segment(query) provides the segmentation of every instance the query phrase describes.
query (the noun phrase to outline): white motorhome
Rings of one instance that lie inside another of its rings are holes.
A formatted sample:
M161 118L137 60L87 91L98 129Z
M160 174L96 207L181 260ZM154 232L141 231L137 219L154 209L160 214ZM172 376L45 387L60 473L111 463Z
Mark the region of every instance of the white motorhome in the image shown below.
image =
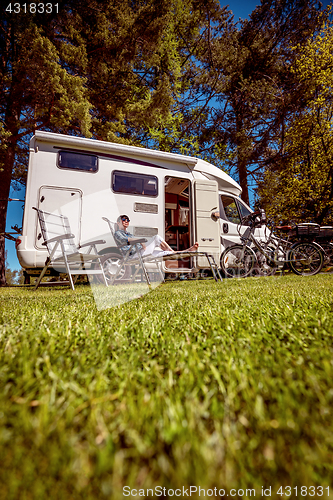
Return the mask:
M221 170L201 159L142 148L40 131L36 131L30 142L30 151L22 234L17 242L17 253L20 264L25 270L26 275L36 275L44 265L47 254L43 241L35 207L47 212L63 214L69 218L71 229L79 245L95 239L104 239L107 243L99 246L98 251L101 255L119 252L102 216L115 221L120 214L127 214L131 220L129 231L136 236L150 237L158 233L176 250L181 250L198 241L200 250L213 254L217 263L223 249L239 239L237 228L243 216L252 211L239 197L241 189L237 182ZM212 213L220 211L220 219L215 219ZM201 261L202 267L207 267L207 262Z

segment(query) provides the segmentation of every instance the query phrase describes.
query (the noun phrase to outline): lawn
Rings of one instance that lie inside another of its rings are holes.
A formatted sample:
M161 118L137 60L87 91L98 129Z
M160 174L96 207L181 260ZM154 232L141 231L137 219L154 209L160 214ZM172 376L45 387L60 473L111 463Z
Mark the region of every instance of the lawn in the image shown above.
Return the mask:
M289 276L239 280L171 282L138 299L115 308L97 311L90 286L78 286L74 293L67 289L38 289L16 287L0 289L0 457L0 498L8 500L79 499L89 500L148 497L171 498L172 494L182 498L205 498L199 486L212 498L221 498L223 489L232 498L262 497L262 486L274 498L318 497L333 498L333 274L309 277Z

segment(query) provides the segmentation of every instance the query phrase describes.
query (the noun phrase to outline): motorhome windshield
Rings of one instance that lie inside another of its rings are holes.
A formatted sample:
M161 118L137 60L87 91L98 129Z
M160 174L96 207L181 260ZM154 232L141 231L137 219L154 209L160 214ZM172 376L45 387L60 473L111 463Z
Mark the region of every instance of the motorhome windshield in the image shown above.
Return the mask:
M249 209L238 199L235 199L233 196L221 195L222 206L225 214L225 219L235 224L240 224L242 219L251 213ZM223 210L222 213L223 215Z

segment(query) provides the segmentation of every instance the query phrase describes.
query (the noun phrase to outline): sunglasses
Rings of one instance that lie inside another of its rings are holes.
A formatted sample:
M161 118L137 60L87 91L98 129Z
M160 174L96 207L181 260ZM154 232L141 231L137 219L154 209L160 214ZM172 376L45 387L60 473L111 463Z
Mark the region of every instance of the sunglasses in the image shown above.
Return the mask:
M124 222L130 222L130 219L128 218L122 218L121 220Z

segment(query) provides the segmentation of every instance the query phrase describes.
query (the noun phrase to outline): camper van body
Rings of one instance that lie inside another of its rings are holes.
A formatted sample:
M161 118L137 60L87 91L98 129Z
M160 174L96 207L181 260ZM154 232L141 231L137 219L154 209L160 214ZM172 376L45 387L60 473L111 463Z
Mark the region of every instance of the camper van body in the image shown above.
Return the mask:
M22 233L17 246L17 253L20 264L28 274L36 274L44 265L47 254L41 235L37 214L31 207L36 207L46 212L66 215L69 219L72 232L78 245L97 239L104 239L106 243L98 246L98 253L103 254L118 251L103 217L115 221L120 214L127 214L130 219L129 231L136 236L150 237L159 234L176 250L181 250L198 240L200 250L212 253L218 262L224 247L239 241L238 225L241 216L251 211L240 199L241 188L231 177L216 167L198 158L124 145L45 132L37 131L30 141L30 150ZM221 218L215 221L212 213L220 211ZM207 262L201 260L198 267L207 267Z

